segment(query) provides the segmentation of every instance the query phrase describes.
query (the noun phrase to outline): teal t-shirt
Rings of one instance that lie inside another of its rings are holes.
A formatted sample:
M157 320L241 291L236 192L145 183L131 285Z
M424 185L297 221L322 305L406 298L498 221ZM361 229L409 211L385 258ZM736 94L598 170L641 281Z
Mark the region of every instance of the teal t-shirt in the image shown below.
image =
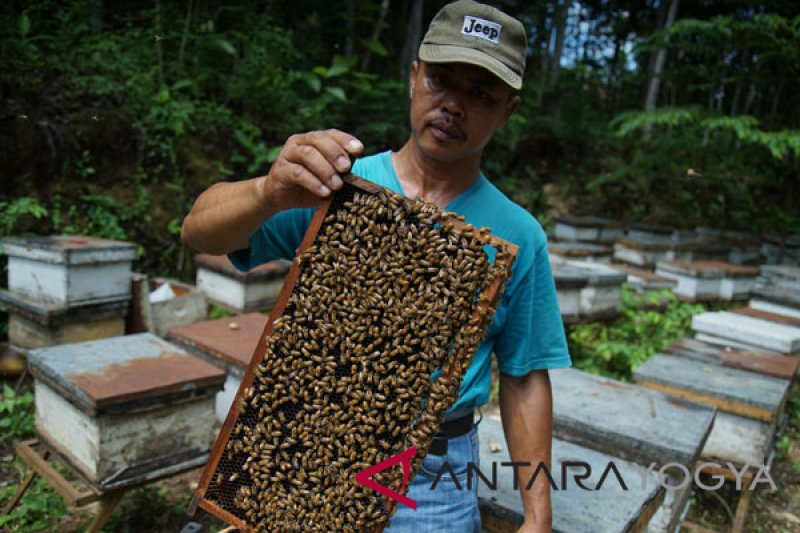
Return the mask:
M507 286L487 333L463 379L458 399L451 411L480 407L488 402L491 382L491 353L496 353L499 370L506 375L521 376L533 370L563 368L571 365L548 257L546 235L534 217L507 197L481 174L478 180L449 204L444 209L463 215L466 221L476 227L490 227L492 234L520 246L514 265L512 280ZM277 259L293 259L312 217L314 208L281 211L263 224L250 238L250 248L233 252L229 256L236 267L243 270ZM358 159L354 164L353 173L400 194L404 194L392 164L390 151Z

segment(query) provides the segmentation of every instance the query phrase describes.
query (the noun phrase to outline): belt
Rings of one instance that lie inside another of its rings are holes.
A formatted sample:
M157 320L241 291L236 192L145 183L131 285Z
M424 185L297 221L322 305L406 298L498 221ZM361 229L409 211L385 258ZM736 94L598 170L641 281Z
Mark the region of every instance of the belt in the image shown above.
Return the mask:
M447 454L448 444L448 440L457 437L467 434L474 426L473 414L470 410L469 414L444 422L439 431L434 436L428 451L429 454L440 456Z

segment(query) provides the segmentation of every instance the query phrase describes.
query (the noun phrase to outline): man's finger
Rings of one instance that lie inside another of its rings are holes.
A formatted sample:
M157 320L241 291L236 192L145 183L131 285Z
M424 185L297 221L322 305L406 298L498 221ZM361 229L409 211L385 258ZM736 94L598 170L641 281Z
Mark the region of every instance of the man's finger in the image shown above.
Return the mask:
M305 167L303 165L294 163L288 163L293 182L298 185L304 188L313 194L320 197L326 197L330 195L331 191L322 181Z
M315 176L330 189L335 190L341 186L341 180L338 178L337 171L332 164L318 148L317 146L309 144L302 144L292 146L288 149L285 155L287 161L291 163L298 164L302 166Z
M329 135L343 148L349 153L353 155L360 155L363 151L364 147L360 140L352 135L336 129L330 129L323 132Z

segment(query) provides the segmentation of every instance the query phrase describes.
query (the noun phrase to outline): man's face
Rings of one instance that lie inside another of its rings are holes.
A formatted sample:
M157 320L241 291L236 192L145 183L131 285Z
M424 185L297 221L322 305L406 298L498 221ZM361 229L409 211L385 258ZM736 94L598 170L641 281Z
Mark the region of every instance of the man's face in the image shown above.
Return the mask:
M513 91L498 78L483 68L463 63L436 63L413 62L410 80L411 108L410 113L412 136L420 150L427 156L439 161L456 161L480 155L496 130L502 126L519 105L519 97L513 95Z

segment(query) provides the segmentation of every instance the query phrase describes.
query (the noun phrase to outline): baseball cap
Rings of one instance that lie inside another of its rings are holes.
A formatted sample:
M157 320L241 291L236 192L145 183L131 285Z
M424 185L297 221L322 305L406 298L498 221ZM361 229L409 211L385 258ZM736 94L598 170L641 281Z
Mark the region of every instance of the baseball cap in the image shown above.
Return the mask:
M493 7L470 0L460 0L445 6L435 15L419 48L419 59L431 63L459 62L472 64L486 69L495 75L514 89L521 89L525 64L525 54L527 46L527 39L524 27L518 20Z

